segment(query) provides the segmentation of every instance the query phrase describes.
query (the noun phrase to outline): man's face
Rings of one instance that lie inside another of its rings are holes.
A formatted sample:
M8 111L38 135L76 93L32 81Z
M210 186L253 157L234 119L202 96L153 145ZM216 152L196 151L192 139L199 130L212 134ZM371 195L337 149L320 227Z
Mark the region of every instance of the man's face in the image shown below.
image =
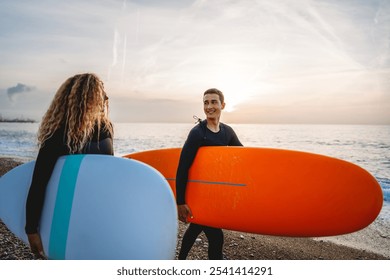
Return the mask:
M222 104L221 102L218 94L210 93L212 94L208 94L204 95L203 101L204 107L204 111L206 115L207 119L219 119L221 112L224 108L225 107L225 103Z

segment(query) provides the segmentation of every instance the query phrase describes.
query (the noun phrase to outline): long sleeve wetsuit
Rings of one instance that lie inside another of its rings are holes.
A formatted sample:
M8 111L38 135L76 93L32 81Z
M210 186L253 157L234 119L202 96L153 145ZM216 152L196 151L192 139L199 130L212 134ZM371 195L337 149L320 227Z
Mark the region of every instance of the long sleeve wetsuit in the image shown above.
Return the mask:
M194 160L199 148L203 146L242 146L242 145L234 131L230 126L220 123L220 129L216 134L208 129L206 121L202 121L191 130L181 152L176 178L176 196L177 204L180 205L185 204L185 194L189 170ZM223 233L221 229L191 223L184 234L178 258L181 259L186 259L186 258L198 235L203 231L207 238L209 243L208 252L209 259L222 259L223 239Z
M28 195L26 205L26 223L25 230L27 234L37 233L45 196L46 188L57 160L60 156L69 155L69 150L65 142L64 128L60 127L51 137L46 140L39 150L33 173L32 181ZM83 150L82 154L102 154L113 155L113 144L112 137L108 131L104 129L98 130L96 125L92 140L86 144Z

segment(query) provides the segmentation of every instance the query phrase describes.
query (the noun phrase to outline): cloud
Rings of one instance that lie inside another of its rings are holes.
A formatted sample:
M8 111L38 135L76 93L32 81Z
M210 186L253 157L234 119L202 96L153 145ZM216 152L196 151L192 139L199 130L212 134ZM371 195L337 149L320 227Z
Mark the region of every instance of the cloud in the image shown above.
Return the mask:
M15 96L22 93L33 91L35 88L36 87L26 85L21 83L17 83L17 85L12 87L10 87L7 89L7 93L10 101L13 102L15 101Z

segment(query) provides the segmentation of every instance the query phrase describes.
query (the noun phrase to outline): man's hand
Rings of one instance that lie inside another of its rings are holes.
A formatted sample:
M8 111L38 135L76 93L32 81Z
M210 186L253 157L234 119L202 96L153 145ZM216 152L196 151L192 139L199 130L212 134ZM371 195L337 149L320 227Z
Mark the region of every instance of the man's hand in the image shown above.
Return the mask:
M191 210L187 204L177 205L178 211L178 216L179 220L185 223L188 223L187 218L189 215L192 220L193 216Z

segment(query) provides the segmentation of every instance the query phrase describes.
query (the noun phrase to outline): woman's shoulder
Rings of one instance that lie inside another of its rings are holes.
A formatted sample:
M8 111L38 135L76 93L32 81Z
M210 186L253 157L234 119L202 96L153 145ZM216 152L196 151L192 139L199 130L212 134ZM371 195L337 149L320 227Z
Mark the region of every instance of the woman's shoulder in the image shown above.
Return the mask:
M111 133L110 128L103 124L99 128L97 124L95 124L93 136L92 138L94 142L95 141L98 139L112 138L112 134ZM112 125L111 123L108 125Z

